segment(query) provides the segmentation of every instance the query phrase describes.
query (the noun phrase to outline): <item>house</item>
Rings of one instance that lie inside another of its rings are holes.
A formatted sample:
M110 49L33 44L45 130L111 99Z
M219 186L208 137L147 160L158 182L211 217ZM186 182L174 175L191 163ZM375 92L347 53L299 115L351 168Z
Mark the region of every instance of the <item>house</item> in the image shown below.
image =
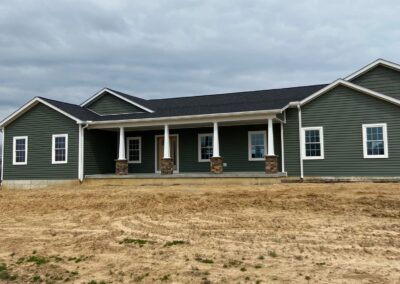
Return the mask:
M211 173L217 175L233 173L255 173L267 177L287 176L294 177L400 177L400 65L379 59L343 79L339 79L330 84L224 94L148 100L105 88L79 105L62 102L40 97L34 98L0 123L3 134L2 182L26 180L83 180L87 177L103 174L126 175L133 178L141 174L175 175L179 173Z

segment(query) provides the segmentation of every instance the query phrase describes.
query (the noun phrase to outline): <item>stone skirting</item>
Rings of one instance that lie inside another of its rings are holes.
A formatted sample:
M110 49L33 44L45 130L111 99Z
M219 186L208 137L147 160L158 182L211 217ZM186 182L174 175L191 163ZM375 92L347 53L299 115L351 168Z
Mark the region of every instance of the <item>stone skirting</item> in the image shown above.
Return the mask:
M270 155L272 156L265 156L265 172L268 174L273 174L278 172L278 156L274 155Z
M210 160L210 172L216 174L222 174L223 172L223 157L211 157Z
M161 174L166 175L174 174L173 173L174 167L173 163L173 159L171 158L164 158L162 159L161 160L161 164L160 166L161 170Z
M115 171L116 175L127 175L128 173L128 161L126 160L116 160L115 163Z

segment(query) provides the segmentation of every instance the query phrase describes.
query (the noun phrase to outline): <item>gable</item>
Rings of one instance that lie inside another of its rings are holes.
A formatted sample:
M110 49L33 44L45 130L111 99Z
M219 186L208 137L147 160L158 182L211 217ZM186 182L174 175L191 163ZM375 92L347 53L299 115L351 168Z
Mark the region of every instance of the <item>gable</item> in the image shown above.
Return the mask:
M400 99L400 72L391 68L382 65L378 65L365 73L355 78L350 80L350 82L369 89L394 98L396 99Z
M111 94L105 92L95 100L89 103L86 107L91 110L98 114L103 115L123 114L132 113L142 113L143 110Z

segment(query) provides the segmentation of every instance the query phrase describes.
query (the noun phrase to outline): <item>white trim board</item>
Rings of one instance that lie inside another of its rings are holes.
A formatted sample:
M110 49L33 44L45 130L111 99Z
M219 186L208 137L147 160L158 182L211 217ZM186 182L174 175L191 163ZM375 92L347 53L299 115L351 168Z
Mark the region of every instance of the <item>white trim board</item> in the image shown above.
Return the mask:
M35 97L9 116L2 121L0 123L0 127L4 127L8 124L13 121L26 112L35 106L39 103L41 103L64 115L77 122L78 124L83 123L81 120L65 112L51 104L41 98Z
M366 73L379 65L398 71L400 71L400 65L397 64L383 59L378 59L360 69L346 77L345 80L348 81L352 80Z
M373 124L362 124L362 128L363 146L363 158L366 159L383 158L387 158L389 157L388 148L388 143L387 124L385 123L375 123ZM368 155L367 146L367 136L366 129L370 127L382 127L382 131L384 147L384 155Z
M322 125L317 127L302 127L301 130L301 141L302 145L301 150L302 159L305 160L319 160L324 159L324 134ZM306 149L305 132L309 130L317 130L319 131L319 135L320 141L319 140L320 148L320 156L306 156Z
M27 165L28 163L28 136L14 136L13 139L13 155L12 153L13 161L13 165ZM16 159L16 140L23 140L21 139L25 140L25 150L24 148L25 156L25 161L23 162L17 162ZM3 168L2 170L4 170ZM3 146L4 148L4 145Z
M67 164L68 162L68 134L53 134L52 137L52 164ZM61 137L65 138L65 160L63 161L56 161L55 158L55 149L56 151L55 144L55 139Z
M147 112L151 113L155 112L154 111L146 107L141 105L122 96L107 88L104 88L98 92L87 100L83 102L80 106L83 107L87 106L90 103L96 99L100 96L107 92L108 93L113 95L118 98L135 106Z

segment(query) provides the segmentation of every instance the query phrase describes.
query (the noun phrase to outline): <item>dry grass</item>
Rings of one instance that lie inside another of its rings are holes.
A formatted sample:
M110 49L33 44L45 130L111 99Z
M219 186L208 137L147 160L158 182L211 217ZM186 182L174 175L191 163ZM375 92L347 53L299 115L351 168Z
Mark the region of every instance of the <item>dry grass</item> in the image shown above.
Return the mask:
M0 281L15 283L37 282L60 283L65 281L73 283L151 283L156 282L171 283L268 283L272 282L319 283L400 283L400 186L396 184L281 184L265 186L243 187L221 186L217 188L196 186L152 187L106 187L95 189L62 189L23 191L0 191Z

